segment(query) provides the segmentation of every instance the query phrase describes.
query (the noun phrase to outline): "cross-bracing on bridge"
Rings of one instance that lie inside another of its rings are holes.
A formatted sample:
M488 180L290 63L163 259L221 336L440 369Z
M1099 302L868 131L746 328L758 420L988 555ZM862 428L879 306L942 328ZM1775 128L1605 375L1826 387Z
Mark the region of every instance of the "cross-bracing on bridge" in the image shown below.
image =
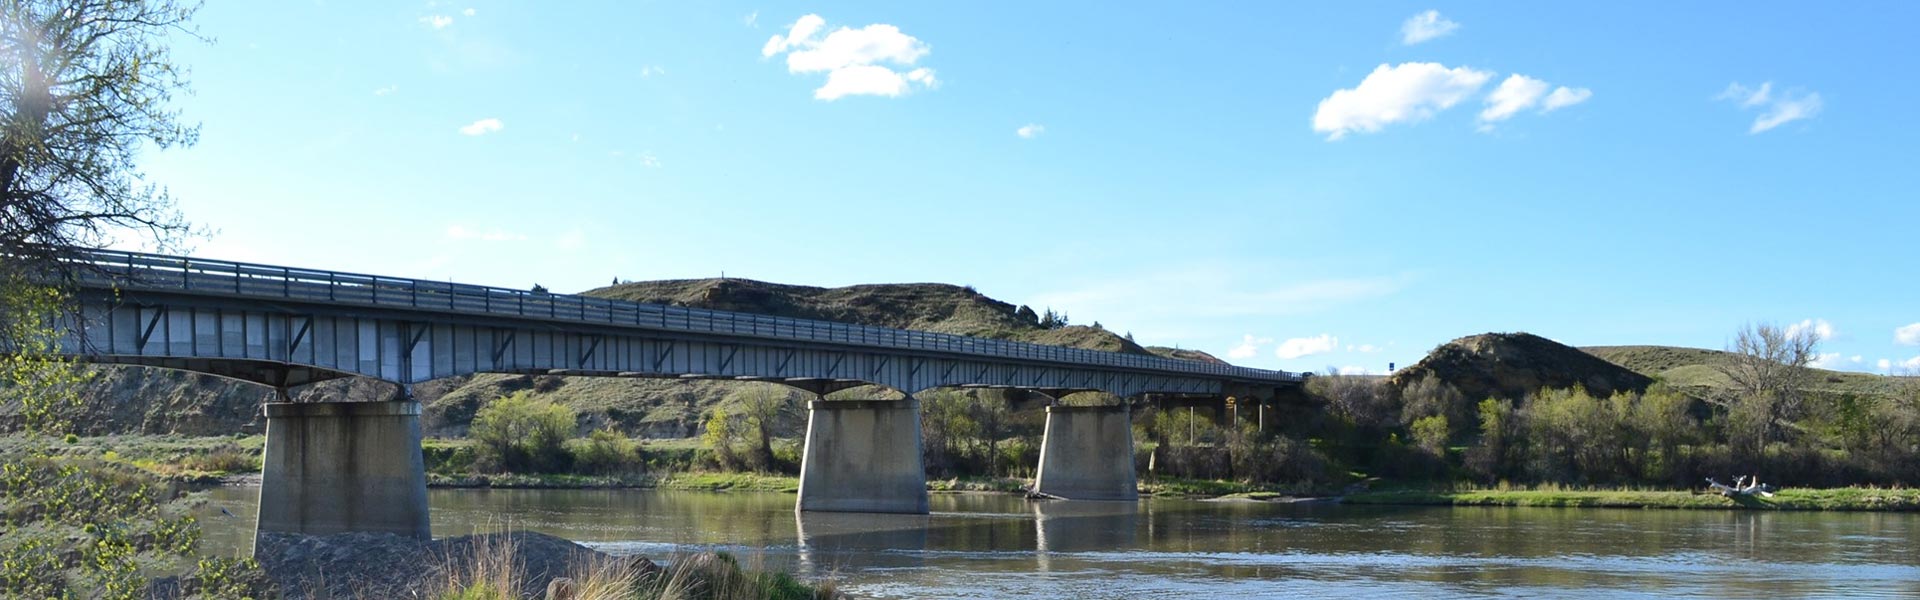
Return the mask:
M64 323L63 353L85 361L190 370L274 387L285 400L289 388L341 377L370 377L399 385L399 401L386 409L270 405L262 512L296 516L261 520L261 529L323 532L372 529L425 535L424 474L420 473L418 407L405 393L415 383L451 376L488 373L737 380L780 383L821 395L867 385L891 388L906 397L899 404L811 402L798 510L926 512L924 474L920 473L917 393L943 387L1033 390L1054 398L1094 390L1136 400L1148 394L1265 400L1302 382L1300 375L1219 364L849 324L389 277L115 251L80 251L74 285L78 308ZM1131 497L1131 427L1108 426L1098 412L1051 412L1042 454L1049 457L1039 491L1067 497ZM1096 480L1066 476L1079 469L1113 474ZM1072 449L1055 443L1056 437L1075 439Z

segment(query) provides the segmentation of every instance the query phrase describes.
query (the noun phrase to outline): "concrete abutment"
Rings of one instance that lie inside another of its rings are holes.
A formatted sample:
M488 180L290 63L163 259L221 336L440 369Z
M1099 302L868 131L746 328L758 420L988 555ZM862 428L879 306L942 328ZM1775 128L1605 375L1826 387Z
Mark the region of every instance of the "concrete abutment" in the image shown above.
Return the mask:
M264 407L267 423L257 532L293 533L321 535L345 532L387 532L420 539L431 537L419 418L420 404L412 401L387 402L271 403Z

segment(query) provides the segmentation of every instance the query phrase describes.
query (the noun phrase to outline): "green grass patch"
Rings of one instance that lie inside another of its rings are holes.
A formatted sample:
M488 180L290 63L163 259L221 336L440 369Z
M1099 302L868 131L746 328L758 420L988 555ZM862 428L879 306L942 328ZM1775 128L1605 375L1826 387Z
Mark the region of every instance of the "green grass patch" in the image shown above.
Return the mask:
M656 487L663 489L705 491L756 491L793 493L798 491L798 478L793 476L746 473L686 472L667 475L658 479Z
M1218 497L1259 493L1272 493L1277 495L1285 492L1278 485L1232 481L1190 479L1157 477L1149 479L1142 479L1139 486L1142 493L1153 496L1176 497Z
M1610 490L1524 489L1430 490L1409 489L1376 491L1347 495L1342 502L1352 504L1543 507L1701 509L1840 511L1920 511L1920 489L1851 488L1820 489L1791 488L1778 491L1773 498L1747 497L1728 497L1717 494L1667 490Z

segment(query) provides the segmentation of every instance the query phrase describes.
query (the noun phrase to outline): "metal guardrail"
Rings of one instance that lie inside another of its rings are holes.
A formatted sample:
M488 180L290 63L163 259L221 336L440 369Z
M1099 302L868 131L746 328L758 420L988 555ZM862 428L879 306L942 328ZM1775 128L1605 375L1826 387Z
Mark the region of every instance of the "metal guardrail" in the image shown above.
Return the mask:
M824 321L643 303L575 295L542 293L493 287L110 250L80 250L75 260L93 267L79 270L81 285L135 290L201 292L222 295L533 318L709 334L720 334L1054 362L1059 363L1220 376L1252 381L1297 382L1301 378L1291 373L1194 361Z

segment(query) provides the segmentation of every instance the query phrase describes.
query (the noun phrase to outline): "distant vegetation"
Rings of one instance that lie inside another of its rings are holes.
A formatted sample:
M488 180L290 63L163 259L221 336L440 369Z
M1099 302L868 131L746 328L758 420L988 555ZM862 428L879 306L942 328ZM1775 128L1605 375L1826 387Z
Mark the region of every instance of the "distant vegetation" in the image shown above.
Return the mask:
M1384 380L1336 376L1315 377L1310 388L1333 421L1320 431L1336 459L1364 473L1392 478L1537 484L1698 486L1706 476L1729 480L1738 475L1758 475L1770 483L1799 486L1920 485L1920 381L1909 378L1837 373L1808 368L1815 341L1764 324L1742 331L1732 352L1646 347L1598 348L1592 354L1652 372L1648 388L1595 393L1583 385L1540 388L1520 396L1463 395L1453 382L1479 383L1488 379L1470 368L1425 369L1434 358L1458 354L1445 346L1422 362L1421 377ZM1551 361L1542 356L1573 350L1530 336L1474 336L1448 346L1487 345L1482 354L1506 356L1527 345L1522 361ZM1535 374L1508 373L1502 380L1527 379ZM1569 370L1556 373L1578 379L1584 374Z

